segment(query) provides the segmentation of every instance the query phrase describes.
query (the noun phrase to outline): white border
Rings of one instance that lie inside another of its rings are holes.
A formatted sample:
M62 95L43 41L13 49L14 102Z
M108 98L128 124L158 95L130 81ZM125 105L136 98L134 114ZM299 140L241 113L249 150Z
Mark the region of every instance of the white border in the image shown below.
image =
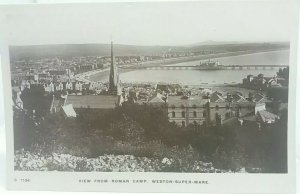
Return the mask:
M4 84L3 87L5 96L4 97L6 131L7 149L7 184L9 189L20 190L50 190L73 191L102 191L125 192L176 192L191 193L202 192L209 193L213 192L232 193L295 193L295 187L295 114L296 90L297 39L298 19L298 3L295 3L291 10L295 11L295 18L290 18L295 20L295 26L291 40L290 57L289 115L288 126L288 174L208 174L186 173L106 173L102 172L98 173L88 172L81 173L77 172L20 172L14 171L13 152L13 141L12 114L11 101L10 68L8 47L9 43L5 40L0 40L0 46L1 60ZM111 179L143 179L151 181L152 179L157 180L165 179L178 180L206 180L210 183L207 185L180 184L126 184L122 183L118 184L82 184L78 183L79 179L86 179L100 179L104 178ZM26 183L14 182L14 178L30 178L32 182ZM5 22L5 17L0 16L1 22ZM18 5L15 11L20 11ZM59 5L45 5L48 6L61 6ZM69 5L76 7L77 5ZM5 8L13 8L9 6ZM229 2L234 4L234 1Z

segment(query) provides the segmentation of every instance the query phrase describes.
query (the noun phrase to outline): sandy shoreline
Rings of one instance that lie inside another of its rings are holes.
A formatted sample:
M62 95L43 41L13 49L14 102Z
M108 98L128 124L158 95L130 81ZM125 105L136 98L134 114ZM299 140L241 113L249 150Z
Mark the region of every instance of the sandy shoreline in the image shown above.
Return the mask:
M128 64L128 67L121 67L118 69L143 69L149 67L160 65L162 66L166 65L166 66L178 63L181 63L200 60L214 59L226 57L243 56L245 56L255 54L260 54L274 52L276 52L289 51L286 49L282 50L274 50L256 51L250 50L246 51L230 52L214 54L201 55L184 57L172 58L162 60L152 61L148 61L140 63L140 64L138 67L137 64Z

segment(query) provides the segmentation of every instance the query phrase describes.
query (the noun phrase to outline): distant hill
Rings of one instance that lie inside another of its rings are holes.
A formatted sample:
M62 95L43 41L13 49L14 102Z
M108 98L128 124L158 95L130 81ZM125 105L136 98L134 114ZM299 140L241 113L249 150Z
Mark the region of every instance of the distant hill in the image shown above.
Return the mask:
M209 41L205 41L201 42L188 45L186 46L196 46L211 45L223 45L228 44L226 45L231 44L243 44L246 42L234 41L219 41L207 40Z
M226 52L232 52L250 50L264 51L265 50L272 50L289 49L289 43L248 43L218 42L211 41L207 42L203 42L203 44L199 44L183 46L148 46L126 45L114 44L114 52L116 56L137 55L143 55L154 56L161 55L168 52L199 52L203 51ZM84 56L106 56L110 55L110 44L64 44L60 45L46 45L24 46L11 46L9 50L10 50L10 56L11 60L28 59L34 58L51 57L61 57Z
M289 49L289 43L241 43L237 44L233 43L228 43L224 44L211 44L188 47L193 51L206 50L213 50L217 52L234 52L238 51L255 50L259 51L270 50L274 50Z

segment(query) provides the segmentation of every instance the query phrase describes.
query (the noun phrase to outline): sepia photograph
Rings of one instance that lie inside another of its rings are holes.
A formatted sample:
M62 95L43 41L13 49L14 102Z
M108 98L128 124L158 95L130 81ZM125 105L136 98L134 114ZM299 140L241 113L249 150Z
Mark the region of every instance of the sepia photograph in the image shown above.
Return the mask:
M290 138L294 131L293 124L289 123L294 116L290 109L295 102L291 94L294 90L296 69L294 26L296 19L290 3L246 2L164 2L81 4L72 7L64 4L57 7L49 5L31 6L23 11L14 8L7 9L5 31L8 58L4 73L11 98L6 103L10 103L12 141L8 145L11 151L13 173L11 177L17 185L27 173L41 173L41 181L49 172L64 173L92 173L97 176L121 175L119 181L126 184L125 173L136 173L131 177L145 176L149 173L157 173L161 176L169 176L162 182L149 178L142 183L177 183L169 175L191 177L180 182L194 184L213 184L210 174L234 174L238 175L255 174L290 176L294 166L289 159L294 141ZM75 179L78 184L87 181L83 178Z
M169 172L220 173L240 172L261 173L287 173L287 116L289 69L289 42L278 43L223 43L208 41L196 45L178 46L133 46L116 44L74 45L53 45L10 47L11 73L14 121L15 170L43 171L54 170L64 171Z

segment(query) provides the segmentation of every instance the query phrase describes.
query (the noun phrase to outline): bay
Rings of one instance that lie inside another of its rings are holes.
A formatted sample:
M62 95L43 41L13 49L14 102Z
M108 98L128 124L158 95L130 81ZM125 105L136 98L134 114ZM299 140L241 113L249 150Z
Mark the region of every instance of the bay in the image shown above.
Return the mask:
M248 69L240 70L224 70L212 71L190 70L149 70L143 69L121 73L120 78L121 82L126 83L140 83L144 82L151 83L176 83L188 85L218 84L230 84L241 83L243 78L250 74L255 75L262 73L266 76L270 77L276 75L278 68L273 69L263 70L261 69L257 70L253 69L249 70ZM289 50L284 50L282 51L275 51L258 53L235 56L222 57L218 58L212 59L218 61L223 65L289 65ZM171 65L186 66L199 65L199 60L197 61L192 61L174 64ZM108 81L108 75L98 77L98 79L96 74L93 78L93 80L102 81Z

